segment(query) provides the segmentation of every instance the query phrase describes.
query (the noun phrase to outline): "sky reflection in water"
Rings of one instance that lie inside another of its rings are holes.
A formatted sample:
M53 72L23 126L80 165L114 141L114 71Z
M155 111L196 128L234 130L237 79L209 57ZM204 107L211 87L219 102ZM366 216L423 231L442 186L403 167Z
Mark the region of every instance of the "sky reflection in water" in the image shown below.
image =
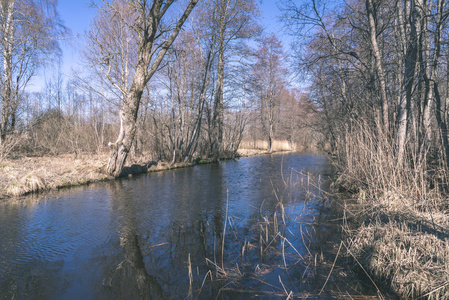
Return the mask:
M332 170L326 158L318 155L288 154L260 156L158 173L66 190L35 202L30 196L20 204L0 203L0 294L2 298L54 299L151 298L183 299L189 295L189 254L191 263L193 281L192 292L194 297L207 299L218 295L222 298L245 298L259 294L267 296L282 295L283 291L279 278L288 289L296 293L315 292L322 286L327 270L314 270L305 262L309 253L330 245L337 234L336 226L311 226L327 220L321 209L320 189L326 189L325 179L332 175ZM324 179L321 187L303 187L310 172L313 180ZM227 278L216 278L222 266ZM285 211L286 227L282 220L282 205ZM206 274L210 271L214 276L214 284ZM221 258L224 232L224 259Z

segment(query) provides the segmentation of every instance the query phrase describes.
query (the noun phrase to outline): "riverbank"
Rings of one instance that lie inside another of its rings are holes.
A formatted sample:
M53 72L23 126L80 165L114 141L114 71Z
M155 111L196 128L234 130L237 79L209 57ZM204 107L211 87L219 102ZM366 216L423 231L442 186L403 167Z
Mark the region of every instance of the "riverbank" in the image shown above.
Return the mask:
M265 155L174 171L135 177L131 180L118 180L55 192L27 196L2 202L0 224L2 240L0 269L4 275L0 283L0 294L10 298L27 298L30 294L45 298L65 298L78 293L87 297L108 298L139 298L139 283L144 273L145 286L157 286L164 298L174 299L189 298L221 298L244 299L253 297L280 298L350 298L361 299L360 295L371 295L362 299L375 299L365 288L368 284L344 264L344 259L338 252L341 230L333 209L325 196L332 167L324 156L291 153L284 155ZM145 264L148 260L155 261L152 265Z
M0 164L0 199L4 199L10 197L15 197L41 191L52 190L88 184L90 183L115 179L106 174L104 171L109 156L107 152L100 154L81 154L76 157L73 155L67 154L56 156L47 156L31 157L23 156L12 159L4 159ZM191 166L195 164L182 163L171 165L166 162L153 162L145 163L132 161L125 168L125 172L130 176L143 173L160 171ZM268 154L268 151L257 149L240 149L238 152L239 157ZM199 160L198 163L208 163L208 160Z
M387 193L379 198L367 197L366 191L362 189L355 196L355 204L346 206L345 211L346 218L345 223L346 240L348 255L355 258L355 264L359 264L366 270L377 285L395 293L401 298L414 299L421 297L425 299L449 299L449 215L447 207L447 199L434 195L428 195L428 201L422 201L412 198L408 193Z
M352 199L344 202L343 223L346 234L347 255L354 258L354 263L361 266L381 289L390 290L405 299L449 299L449 210L447 189L449 185L449 175L446 169L436 165L430 170L426 159L414 161L414 164L398 164L397 152L384 141L380 141L371 136L356 137L352 141L350 136L347 142L347 152L341 162L340 175L334 186L352 193Z

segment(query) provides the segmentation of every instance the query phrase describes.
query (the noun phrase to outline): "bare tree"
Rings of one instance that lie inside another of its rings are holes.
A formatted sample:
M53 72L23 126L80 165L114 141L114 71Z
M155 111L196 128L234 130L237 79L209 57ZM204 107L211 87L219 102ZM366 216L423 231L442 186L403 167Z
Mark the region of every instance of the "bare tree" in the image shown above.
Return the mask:
M237 50L242 53L242 40L256 36L260 34L260 28L255 19L258 14L258 8L254 0L247 1L237 0L213 0L210 5L209 16L210 24L214 29L216 36L217 50L216 57L217 59L216 66L215 89L213 98L213 102L208 108L208 127L210 146L210 151L214 159L218 159L223 149L224 99L225 85L225 70L226 60L232 56L232 50Z
M312 95L321 108L329 126L326 130L335 142L335 146L341 142L353 124L365 122L376 135L387 141L394 151L398 165L408 164L413 157L416 165L427 164L429 152L447 167L449 154L449 145L447 115L447 103L442 96L445 90L447 94L449 80L446 55L447 49L447 37L444 33L448 28L448 8L446 0L418 1L409 1L401 0L392 2L372 0L345 2L329 10L329 3L317 0L307 1L298 6L293 0L282 0L287 25L295 35L300 35L309 42L307 46L301 45L298 63L313 78Z
M158 69L166 53L178 35L183 25L199 0L190 0L179 19L173 24L164 23L163 18L175 1L171 0L137 1L109 1L103 0L103 6L99 12L97 19L98 24L105 24L96 27L90 32L89 37L92 45L95 49L95 62L103 67L105 71L105 75L110 82L121 93L121 102L120 115L121 125L119 135L115 143L109 143L111 150L111 154L107 168L107 172L116 177L120 176L129 151L132 145L136 131L136 122L142 95L148 82ZM130 37L127 43L132 51L131 56L132 64L129 65L128 74L118 73L116 77L111 76L117 65L117 61L122 53L113 42L115 41L113 34L115 29L129 31ZM126 85L120 84L120 77L124 77L123 82L127 81L129 75L130 82Z
M5 141L6 135L14 130L16 123L16 113L26 87L35 73L38 67L43 64L43 57L53 53L58 49L57 40L63 35L67 33L67 29L61 25L56 9L57 5L57 1L44 0L45 1L23 0L0 0L0 57L2 61L0 68L1 104L0 121L0 145Z
M191 161L197 148L200 135L205 101L209 86L210 72L213 61L213 55L215 44L213 38L210 40L197 30L187 31L180 36L173 46L173 50L168 55L166 67L164 71L165 75L160 79L168 92L166 102L164 106L169 114L165 117L162 109L159 117L162 124L157 126L161 129L161 133L167 138L167 147L169 152L172 157L172 163L183 161Z
M273 142L277 124L280 119L280 97L282 92L285 88L287 72L282 63L287 59L282 49L282 44L274 34L263 39L260 47L257 52L257 61L254 66L255 87L254 88L259 99L260 111L260 116L263 129L268 139L269 151L273 152Z
M388 135L389 131L389 109L386 83L384 70L382 62L382 54L377 41L378 37L377 18L374 17L377 15L376 7L377 8L375 1L371 0L366 0L366 9L368 18L369 32L371 47L373 54L375 64L375 68L377 72L378 79L380 92L381 120L381 128L383 129L384 133Z

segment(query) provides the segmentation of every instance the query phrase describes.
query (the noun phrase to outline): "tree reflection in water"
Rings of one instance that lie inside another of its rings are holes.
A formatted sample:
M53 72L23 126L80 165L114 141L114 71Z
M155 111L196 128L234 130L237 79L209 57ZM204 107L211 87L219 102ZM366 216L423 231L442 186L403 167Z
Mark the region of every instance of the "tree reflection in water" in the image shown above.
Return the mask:
M323 156L291 154L254 157L135 177L57 193L34 206L9 209L0 205L0 231L3 243L0 249L0 296L24 298L31 294L48 299L78 299L82 298L115 299L184 299L192 292L192 297L202 299L244 299L258 295L284 298L292 291L296 296L317 295L330 271L339 242L338 224L329 222L333 207L324 205L319 190L327 190L325 185L307 185L306 173L312 173L321 178L331 174L330 165ZM362 283L352 278L347 270L336 265L322 296L332 296L339 293L359 294ZM189 267L193 281L190 288ZM344 262L343 257L336 262Z
M115 215L121 219L119 226L119 233L120 243L123 253L123 259L116 267L109 279L109 286L111 287L114 298L117 297L148 299L164 299L164 294L160 285L156 277L150 275L147 271L143 256L136 225L135 208L133 201L126 192L122 181L118 181L111 184L113 206L117 211Z

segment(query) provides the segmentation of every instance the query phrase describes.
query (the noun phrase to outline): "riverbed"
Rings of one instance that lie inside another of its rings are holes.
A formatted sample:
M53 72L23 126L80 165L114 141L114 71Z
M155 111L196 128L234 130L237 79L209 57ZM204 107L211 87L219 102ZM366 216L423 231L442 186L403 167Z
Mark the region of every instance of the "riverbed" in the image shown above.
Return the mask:
M292 153L249 157L229 161L155 173L54 192L50 194L29 196L0 203L0 294L2 299L179 299L191 298L208 299L286 298L290 295L326 298L338 295L370 295L370 288L343 267L333 264L337 251L340 233L338 222L333 222L332 200L327 192L334 172L326 156Z

